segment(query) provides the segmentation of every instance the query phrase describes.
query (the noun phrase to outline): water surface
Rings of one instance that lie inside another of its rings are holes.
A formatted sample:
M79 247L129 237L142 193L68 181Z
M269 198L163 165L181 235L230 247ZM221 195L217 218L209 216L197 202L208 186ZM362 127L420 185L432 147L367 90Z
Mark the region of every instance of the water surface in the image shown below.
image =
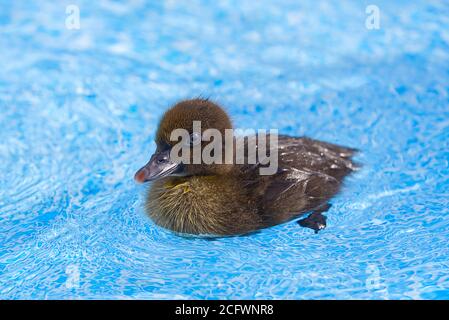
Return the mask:
M170 298L325 299L438 299L449 298L448 190L449 128L449 7L445 1L375 1L380 10L380 30L365 28L367 1L187 1L135 1L124 3L117 1L5 1L0 4L0 285L0 299ZM278 128L282 134L301 135L359 148L363 169L348 179L341 193L332 200L327 229L316 235L292 221L250 236L213 240L181 238L152 224L142 210L145 187L135 185L133 175L154 150L154 132L162 112L178 99L206 96L224 105L239 128ZM66 29L66 7L69 3L79 6L81 17L80 30Z

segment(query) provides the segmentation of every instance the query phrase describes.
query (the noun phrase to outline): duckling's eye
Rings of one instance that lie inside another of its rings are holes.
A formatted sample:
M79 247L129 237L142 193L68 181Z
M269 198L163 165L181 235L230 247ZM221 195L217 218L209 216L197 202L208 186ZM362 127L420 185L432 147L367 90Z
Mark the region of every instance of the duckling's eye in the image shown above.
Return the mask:
M190 134L190 140L189 142L191 146L194 146L199 144L200 142L201 144L201 137L200 133L196 132L192 132L194 133Z

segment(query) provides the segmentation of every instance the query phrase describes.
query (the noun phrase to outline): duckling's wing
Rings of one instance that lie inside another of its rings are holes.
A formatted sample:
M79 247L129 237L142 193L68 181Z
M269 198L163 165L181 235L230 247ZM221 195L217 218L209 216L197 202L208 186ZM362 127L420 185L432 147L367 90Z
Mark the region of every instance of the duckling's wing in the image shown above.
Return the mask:
M339 191L343 178L358 167L351 159L356 150L351 148L344 147L303 137L278 136L278 171L272 176L255 176L256 172L253 173L250 179L259 200L260 212L265 216L266 220L272 223L280 223L325 204L329 199Z
M292 171L303 170L309 172L313 172L321 175L326 174L339 180L357 168L357 164L351 160L357 149L350 148L329 143L311 139L306 137L292 137L283 135L278 137L279 163L279 168Z

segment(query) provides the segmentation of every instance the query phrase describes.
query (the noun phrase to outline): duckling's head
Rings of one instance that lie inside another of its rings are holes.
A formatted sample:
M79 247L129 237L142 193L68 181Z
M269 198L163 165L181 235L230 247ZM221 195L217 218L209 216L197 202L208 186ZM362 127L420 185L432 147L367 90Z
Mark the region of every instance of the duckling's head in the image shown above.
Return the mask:
M159 124L156 134L155 142L157 147L149 162L135 173L135 180L138 182L144 182L156 180L166 177L173 176L212 175L226 174L232 169L232 165L212 163L208 164L204 163L202 158L200 164L194 161L194 149L203 151L210 141L202 141L202 137L204 132L209 129L215 129L219 131L221 135L222 153L222 163L224 163L225 137L225 129L232 129L232 125L230 119L224 110L218 105L206 99L193 99L179 102L165 112ZM172 156L175 146L179 149L180 143L183 143L183 147L188 148L190 157L189 161L174 160ZM187 141L181 142L181 138L176 135L178 129L184 129L188 136ZM198 131L198 124L200 124L200 128Z

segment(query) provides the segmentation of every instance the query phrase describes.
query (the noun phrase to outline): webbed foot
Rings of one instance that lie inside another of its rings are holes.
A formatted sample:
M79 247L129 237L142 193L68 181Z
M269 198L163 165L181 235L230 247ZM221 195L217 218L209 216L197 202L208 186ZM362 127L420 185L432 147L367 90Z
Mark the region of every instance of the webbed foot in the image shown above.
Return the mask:
M307 217L298 221L298 223L300 226L312 229L315 231L315 234L326 227L326 220L327 218L321 213L327 211L331 206L330 204L326 204L321 207L320 207L315 210Z

